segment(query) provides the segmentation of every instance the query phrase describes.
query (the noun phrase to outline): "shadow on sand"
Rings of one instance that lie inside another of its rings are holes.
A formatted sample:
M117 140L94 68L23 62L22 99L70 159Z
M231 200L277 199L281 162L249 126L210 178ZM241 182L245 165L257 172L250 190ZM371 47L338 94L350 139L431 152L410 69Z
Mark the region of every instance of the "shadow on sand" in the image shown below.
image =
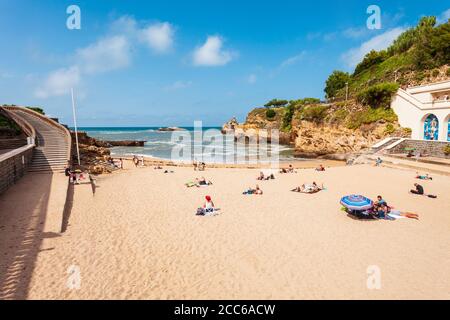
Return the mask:
M41 249L42 241L47 238L59 237L60 233L44 232L52 180L52 174L33 174L29 173L14 186L0 196L0 300L7 299L27 299L29 287L37 257Z

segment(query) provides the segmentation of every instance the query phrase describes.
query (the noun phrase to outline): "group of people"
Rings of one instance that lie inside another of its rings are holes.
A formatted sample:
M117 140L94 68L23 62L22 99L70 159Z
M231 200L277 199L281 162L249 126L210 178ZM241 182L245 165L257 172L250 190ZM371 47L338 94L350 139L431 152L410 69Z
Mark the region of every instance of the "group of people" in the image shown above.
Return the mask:
M374 206L373 207L369 212L373 217L380 219L391 220L395 220L399 218L400 217L404 217L418 220L419 219L419 215L414 213L408 212L402 212L398 210L394 210L394 208L390 207L380 194L378 197L377 195L377 201L374 202Z
M206 167L206 164L204 162L194 161L193 163L194 171L205 171Z
M279 173L281 174L292 173L296 173L296 172L291 164L287 167L289 168L284 168L280 169Z
M261 171L258 177L257 176L257 180L261 180L259 181L266 180L271 180L275 179L275 177L273 173L266 175Z
M135 166L136 167L140 166L144 167L145 165L145 161L143 156L142 156L139 158L138 156L134 155L132 160Z

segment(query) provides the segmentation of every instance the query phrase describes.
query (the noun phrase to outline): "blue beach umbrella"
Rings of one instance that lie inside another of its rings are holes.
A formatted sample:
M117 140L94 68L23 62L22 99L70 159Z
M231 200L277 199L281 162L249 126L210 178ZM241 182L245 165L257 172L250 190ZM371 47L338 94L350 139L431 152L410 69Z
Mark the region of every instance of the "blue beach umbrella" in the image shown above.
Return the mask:
M361 195L349 195L344 197L343 197L340 202L343 206L351 210L354 210L361 211L369 209L373 207L373 201Z

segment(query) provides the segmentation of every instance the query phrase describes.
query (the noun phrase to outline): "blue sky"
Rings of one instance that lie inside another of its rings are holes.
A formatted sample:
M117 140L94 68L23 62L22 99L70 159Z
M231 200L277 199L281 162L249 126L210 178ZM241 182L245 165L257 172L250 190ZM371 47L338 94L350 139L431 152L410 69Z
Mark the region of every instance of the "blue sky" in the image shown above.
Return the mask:
M75 87L79 126L136 126L192 125L194 120L203 120L205 125L220 125L234 115L243 120L249 110L273 98L294 99L304 97L322 97L325 79L335 69L352 71L356 62L369 50L385 48L404 28L415 25L422 15L436 15L442 21L448 19L450 12L448 2L440 0L414 1L366 1L362 0L346 1L124 1L113 0L67 1L48 0L31 1L0 0L0 104L35 105L44 107L48 114L59 117L64 123L72 125L70 88ZM366 26L368 5L379 5L382 15L382 29L370 31ZM76 4L81 10L81 30L68 30L66 8Z

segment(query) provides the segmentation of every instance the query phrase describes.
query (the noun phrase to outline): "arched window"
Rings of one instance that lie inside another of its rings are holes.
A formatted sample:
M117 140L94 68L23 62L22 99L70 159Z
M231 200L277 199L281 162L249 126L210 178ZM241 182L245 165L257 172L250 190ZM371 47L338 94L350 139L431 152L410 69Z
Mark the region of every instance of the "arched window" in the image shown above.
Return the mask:
M447 127L447 141L450 141L450 114L446 117Z
M434 114L429 114L426 118L424 122L424 139L427 140L438 140L439 132L439 122L437 118Z

